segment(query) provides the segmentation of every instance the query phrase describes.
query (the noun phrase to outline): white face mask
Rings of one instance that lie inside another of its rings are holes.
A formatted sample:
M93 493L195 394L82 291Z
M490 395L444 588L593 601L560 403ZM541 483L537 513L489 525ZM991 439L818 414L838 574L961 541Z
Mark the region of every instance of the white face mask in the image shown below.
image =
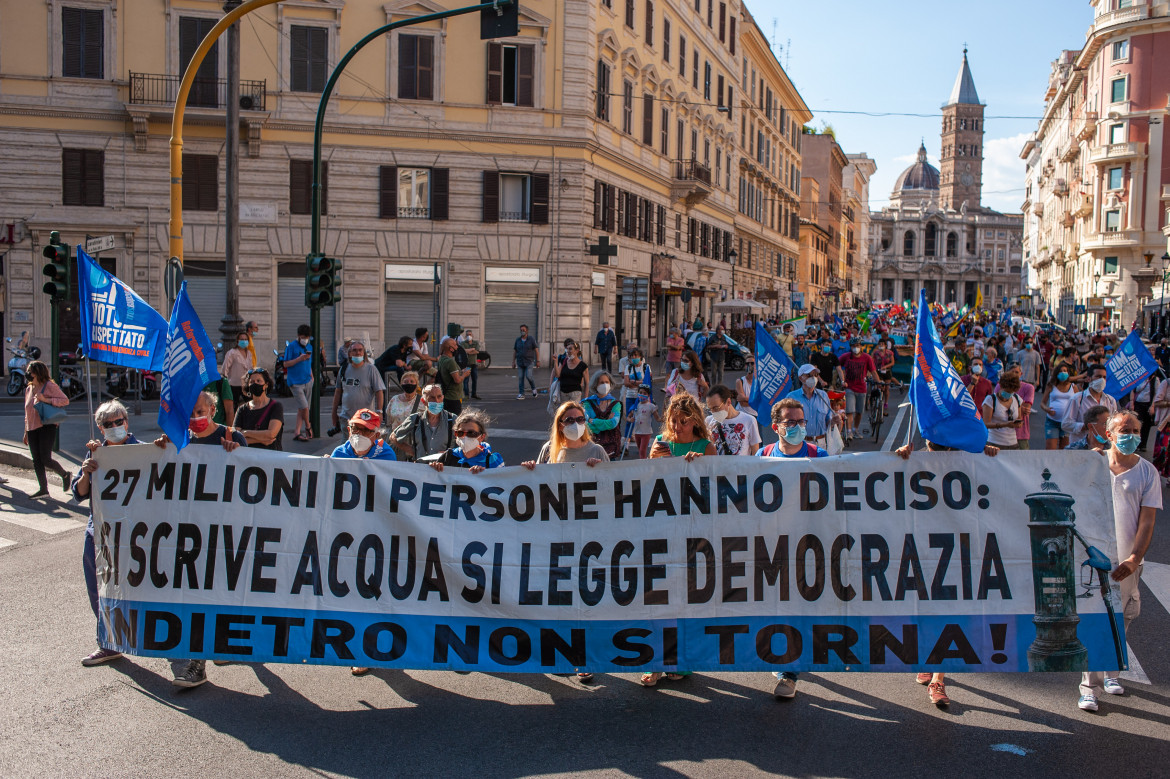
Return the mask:
M860 347L853 347L852 349L852 353L856 355L860 354L861 350Z
M725 409L721 409L716 411L712 411L711 414L712 418L718 423L721 423L727 419L728 415L728 411Z
M584 424L578 423L571 423L573 424L565 425L562 429L564 434L568 439L576 441L580 439L584 434L586 427Z
M372 448L373 444L372 440L358 433L352 433L349 438L349 442L351 446L358 455L363 455Z
M113 444L119 444L128 437L128 429L126 425L119 425L112 428L107 428L103 429L103 435L106 441Z
M1090 390L1097 392L1102 392L1106 385L1106 379L1102 378L1098 378L1091 381L1089 385Z
M817 385L817 379L811 376L804 379L803 382L804 387L810 390L815 389Z
M611 386L607 383L601 383L597 385L597 395L602 396L608 395Z
M474 450L479 447L479 440L476 438L464 436L466 437L460 437L456 439L456 443L461 450L465 452L469 452Z
M971 370L972 374L977 375L981 374L983 370L983 365L972 365Z
M306 338L301 338L299 339L298 340L299 344L303 347L308 345L310 339Z

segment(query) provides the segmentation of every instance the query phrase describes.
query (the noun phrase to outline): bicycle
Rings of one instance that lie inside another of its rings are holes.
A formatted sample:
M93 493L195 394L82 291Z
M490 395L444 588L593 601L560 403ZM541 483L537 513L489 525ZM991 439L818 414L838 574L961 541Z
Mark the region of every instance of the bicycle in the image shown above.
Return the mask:
M885 409L883 389L894 385L890 382L877 382L867 378L867 391L865 403L865 413L871 429L875 443L879 442L880 431L885 414Z

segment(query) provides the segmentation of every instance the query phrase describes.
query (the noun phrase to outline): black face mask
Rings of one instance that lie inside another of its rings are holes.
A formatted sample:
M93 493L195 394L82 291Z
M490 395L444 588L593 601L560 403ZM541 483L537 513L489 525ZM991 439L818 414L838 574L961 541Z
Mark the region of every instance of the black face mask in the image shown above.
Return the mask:
M264 383L254 383L248 385L248 393L252 396L258 396L264 393L266 386Z
M402 388L405 394L413 394L417 389L417 385L411 384L403 384Z

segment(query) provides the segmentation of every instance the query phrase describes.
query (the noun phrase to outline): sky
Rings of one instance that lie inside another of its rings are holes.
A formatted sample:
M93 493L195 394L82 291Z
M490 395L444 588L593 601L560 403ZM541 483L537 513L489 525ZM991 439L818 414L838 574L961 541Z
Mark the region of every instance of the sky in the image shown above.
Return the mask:
M746 0L746 5L814 116L810 124L819 129L824 121L832 126L845 153L866 152L879 166L870 186L870 210L885 206L898 175L915 159L920 142L924 139L930 163L938 168L942 104L948 99L961 65L963 43L968 45L968 59L979 98L985 105L983 205L1005 212L1018 212L1024 198L1024 165L1018 154L1042 113L1051 64L1063 50L1081 48L1094 11L1086 0L950 0L883 2L860 0L814 3L791 0ZM878 117L829 112L833 110L930 114L926 117L899 116Z

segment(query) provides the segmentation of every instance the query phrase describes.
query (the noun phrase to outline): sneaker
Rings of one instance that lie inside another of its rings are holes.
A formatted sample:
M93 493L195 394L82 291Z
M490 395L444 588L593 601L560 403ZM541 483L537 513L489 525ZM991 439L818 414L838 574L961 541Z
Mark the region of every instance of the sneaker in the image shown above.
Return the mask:
M105 663L116 659L122 656L122 652L100 648L83 658L81 662L83 666L90 667Z
M797 680L785 677L781 677L777 681L773 691L773 695L776 700L788 699L795 698L796 692Z
M538 396L538 391L534 386L531 391L532 396L535 398Z
M524 399L525 397L526 396L522 393L521 393L517 395L517 399Z
M1090 694L1080 696L1078 703L1078 708L1085 711L1097 712L1098 708L1098 703L1095 695Z
M917 684L924 685L929 685L933 678L933 674L929 673L917 673L915 680Z
M944 683L935 683L933 682L928 685L928 693L930 702L940 708L944 708L949 705L950 701L945 692L945 687Z
M1104 681L1103 688L1105 693L1112 695L1123 695L1125 691L1118 679L1106 677Z
M215 666L225 666L229 665L233 662L229 660L221 660L217 659L212 661Z
M365 675L369 673L371 669L370 667L351 667L351 674L354 676L361 676Z
M182 673L176 675L172 682L172 685L183 688L193 688L201 685L207 681L205 666L203 661L193 659L188 662Z

